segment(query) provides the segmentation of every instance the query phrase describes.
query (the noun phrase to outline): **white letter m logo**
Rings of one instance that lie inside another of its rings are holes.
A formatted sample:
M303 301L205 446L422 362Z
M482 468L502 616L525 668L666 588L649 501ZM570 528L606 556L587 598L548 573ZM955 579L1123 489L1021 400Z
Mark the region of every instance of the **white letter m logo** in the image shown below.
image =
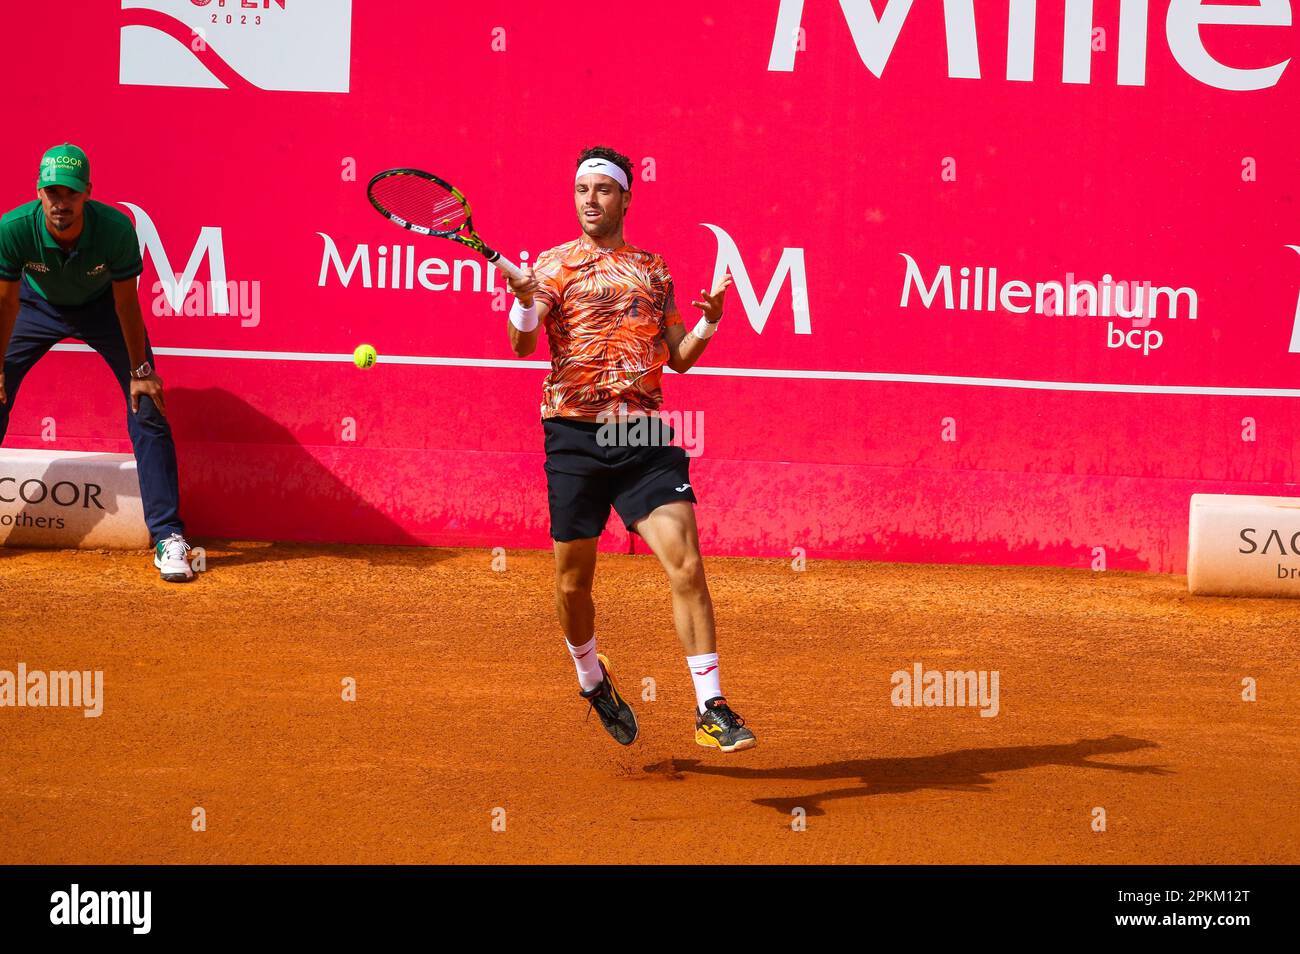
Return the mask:
M729 271L734 279L734 286L754 330L761 334L774 305L785 278L790 278L795 334L811 334L804 252L803 248L784 248L772 277L760 304L736 244L722 227L706 223L700 223L713 232L718 242L718 250L713 279L715 284Z
M180 314L201 262L205 255L209 257L209 263L213 314L230 315L229 298L221 227L206 226L202 228L184 271L179 277L173 268L154 223L143 209L130 203L122 202L134 215L142 256L149 255L154 263L168 303L175 314Z
M1289 353L1300 353L1300 297L1298 297L1296 310L1289 349ZM1288 245L1287 247L1300 254L1300 246Z

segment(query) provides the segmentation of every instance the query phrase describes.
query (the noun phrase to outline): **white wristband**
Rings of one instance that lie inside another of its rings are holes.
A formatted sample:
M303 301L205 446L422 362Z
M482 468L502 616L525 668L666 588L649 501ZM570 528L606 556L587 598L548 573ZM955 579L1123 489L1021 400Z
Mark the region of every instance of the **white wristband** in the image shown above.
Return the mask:
M714 334L717 327L717 323L711 323L702 317L691 333L696 337L702 340L706 340Z
M536 300L526 308L516 299L509 313L509 319L512 325L521 332L526 333L533 331L538 326L538 317Z

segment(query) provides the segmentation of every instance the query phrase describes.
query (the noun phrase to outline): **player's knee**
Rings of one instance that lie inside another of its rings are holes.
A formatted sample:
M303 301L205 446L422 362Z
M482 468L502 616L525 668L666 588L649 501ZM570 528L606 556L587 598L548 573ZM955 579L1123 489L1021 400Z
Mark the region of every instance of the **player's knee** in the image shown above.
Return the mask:
M581 572L562 572L557 574L556 585L557 596L567 603L571 601L582 601L590 598L592 583L590 576Z
M693 592L705 590L705 580L702 559L697 555L691 555L683 558L674 565L669 571L670 582L673 589L679 592Z

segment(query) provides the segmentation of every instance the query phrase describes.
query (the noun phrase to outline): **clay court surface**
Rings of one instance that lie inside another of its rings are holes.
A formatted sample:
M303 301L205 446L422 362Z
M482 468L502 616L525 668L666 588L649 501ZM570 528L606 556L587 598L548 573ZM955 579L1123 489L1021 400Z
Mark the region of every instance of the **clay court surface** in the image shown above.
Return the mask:
M1038 568L896 565L811 561L803 573L778 560L710 559L707 564L719 619L724 690L760 736L758 749L727 756L694 745L690 680L672 628L668 592L654 557L601 554L597 577L598 637L641 721L641 739L622 750L586 714L553 618L549 553L511 552L505 572L493 572L487 551L207 542L208 571L188 587L160 583L143 553L0 551L0 669L104 669L106 703L98 720L71 709L0 708L0 861L7 863L1294 863L1300 860L1297 602L1190 598L1183 577ZM893 708L889 675L918 661L933 669L999 670L1000 715L983 719L975 708ZM1243 677L1258 680L1258 702L1241 701ZM357 701L341 700L343 678L356 678ZM207 831L190 830L194 807L206 810ZM806 831L791 830L793 808L806 809ZM1090 828L1096 806L1106 810L1107 831ZM655 680L655 701L641 701L642 678ZM506 831L491 830L496 807L505 808Z

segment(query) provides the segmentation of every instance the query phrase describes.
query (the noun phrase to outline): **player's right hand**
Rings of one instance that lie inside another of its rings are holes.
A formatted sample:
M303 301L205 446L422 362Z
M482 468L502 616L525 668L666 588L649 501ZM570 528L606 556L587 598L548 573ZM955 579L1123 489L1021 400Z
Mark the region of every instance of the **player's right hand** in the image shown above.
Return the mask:
M0 404L7 404L7 397L4 386L4 377L3 370L0 368Z
M505 275L507 283L511 291L525 308L531 305L538 286L532 264L525 264L522 269L524 278L517 280L507 274Z

